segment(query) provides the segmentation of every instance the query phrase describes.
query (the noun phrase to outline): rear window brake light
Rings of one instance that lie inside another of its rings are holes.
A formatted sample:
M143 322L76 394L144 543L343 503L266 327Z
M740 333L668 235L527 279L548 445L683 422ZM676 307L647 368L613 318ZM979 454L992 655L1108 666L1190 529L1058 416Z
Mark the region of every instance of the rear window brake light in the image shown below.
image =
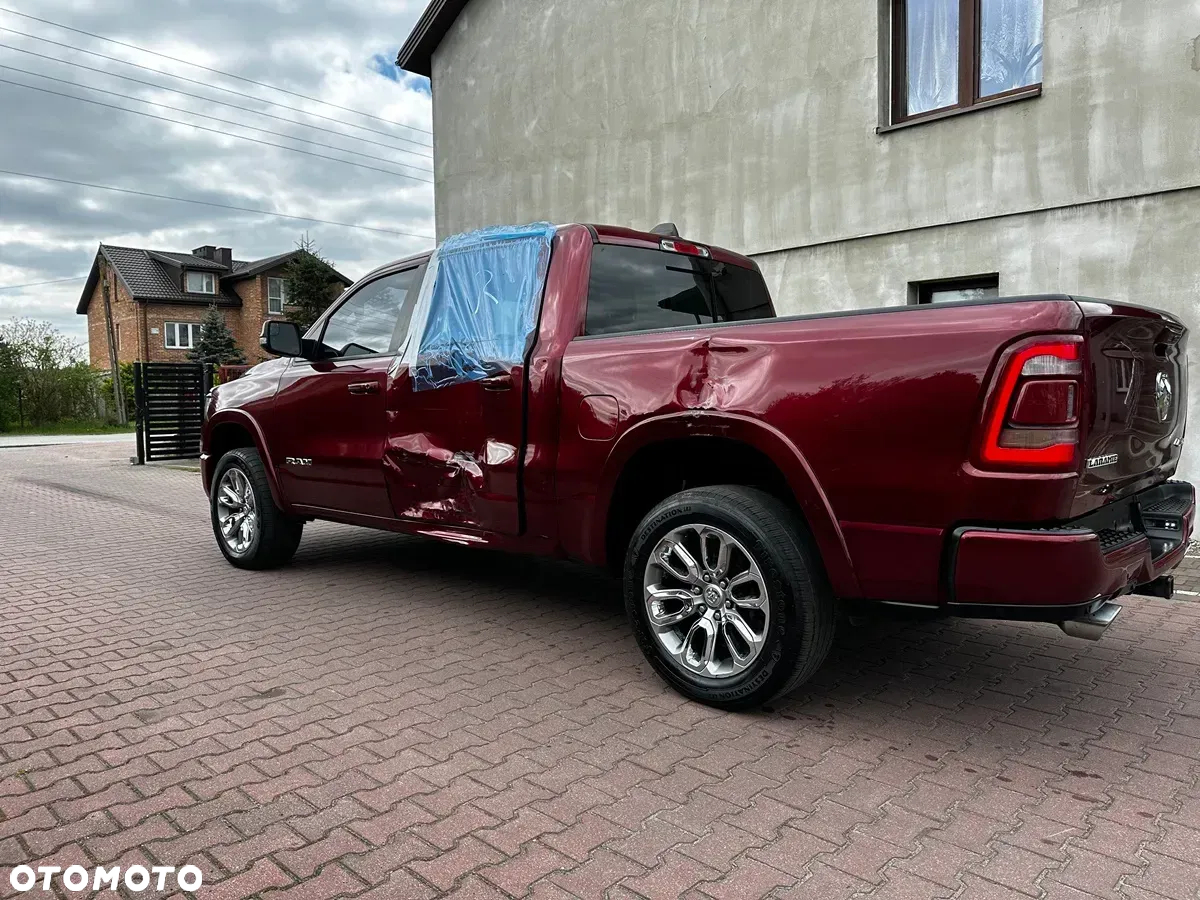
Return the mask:
M660 247L664 251L705 258L710 258L711 254L708 248L690 242L674 239L663 239L660 243Z

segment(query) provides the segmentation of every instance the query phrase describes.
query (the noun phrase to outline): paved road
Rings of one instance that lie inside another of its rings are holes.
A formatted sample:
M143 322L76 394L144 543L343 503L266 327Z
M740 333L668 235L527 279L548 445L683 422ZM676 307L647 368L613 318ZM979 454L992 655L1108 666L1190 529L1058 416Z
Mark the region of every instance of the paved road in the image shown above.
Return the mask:
M199 898L619 897L968 898L1195 898L1200 879L1200 649L1200 603L1136 600L1099 645L1072 641L1050 626L976 623L927 624L847 633L814 684L768 712L732 716L687 703L655 681L632 644L611 584L587 570L324 525L309 529L294 565L278 573L243 573L226 566L213 543L194 474L130 466L113 444L6 452L0 474L0 893L10 895L7 867L21 863L198 865L206 877Z
M132 450L135 445L135 435L131 432L101 435L10 435L0 434L0 449L22 448L74 444L115 443L127 443Z

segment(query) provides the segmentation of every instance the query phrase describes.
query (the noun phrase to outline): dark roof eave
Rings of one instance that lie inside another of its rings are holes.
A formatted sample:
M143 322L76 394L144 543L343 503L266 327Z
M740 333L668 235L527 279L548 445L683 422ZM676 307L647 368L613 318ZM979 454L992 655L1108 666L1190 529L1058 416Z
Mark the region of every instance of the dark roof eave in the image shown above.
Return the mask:
M220 307L237 307L242 305L241 297L224 295L223 294L192 297L185 296L175 297L133 296L132 298L135 302L143 304L189 306L206 307L212 305Z
M99 265L100 251L98 251L94 260L82 293L76 309L76 314L87 315L91 299L99 279Z
M469 0L431 0L399 51L396 63L401 69L431 78L433 54Z
M91 298L100 277L100 260L102 255L129 295L134 295L131 287L113 261L107 255L105 246L101 244L94 259L92 267L76 310L77 314L87 315Z
M299 250L295 250L288 253L253 262L230 274L222 276L222 282L231 282L256 276L264 272L285 264L295 257ZM340 282L347 286L354 282L334 268L330 266L329 269Z

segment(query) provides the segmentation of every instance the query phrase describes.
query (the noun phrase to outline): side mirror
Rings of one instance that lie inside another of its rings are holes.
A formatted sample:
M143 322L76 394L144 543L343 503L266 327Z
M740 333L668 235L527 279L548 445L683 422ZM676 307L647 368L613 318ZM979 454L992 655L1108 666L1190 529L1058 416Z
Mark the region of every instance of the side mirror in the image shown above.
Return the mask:
M301 330L296 323L285 321L271 320L264 323L260 341L260 346L268 352L278 356L293 357L303 356L303 344Z

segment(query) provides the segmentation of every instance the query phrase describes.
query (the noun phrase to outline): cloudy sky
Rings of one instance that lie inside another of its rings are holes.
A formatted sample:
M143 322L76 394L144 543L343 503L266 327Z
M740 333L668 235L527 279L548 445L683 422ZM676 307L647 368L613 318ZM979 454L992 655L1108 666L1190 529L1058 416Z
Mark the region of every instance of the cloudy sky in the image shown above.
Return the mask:
M184 251L206 244L233 247L235 259L259 258L291 249L305 230L343 273L355 279L376 265L432 245L431 123L428 81L395 70L395 54L426 3L420 0L0 0L0 170L354 224L406 235L304 222L0 174L0 322L16 315L48 319L65 332L83 340L86 318L74 314L84 279L20 288L15 286L86 276L99 243ZM113 40L294 92L284 93L117 44ZM235 134L359 164L355 166L237 138ZM116 110L111 105L199 125L209 131Z

